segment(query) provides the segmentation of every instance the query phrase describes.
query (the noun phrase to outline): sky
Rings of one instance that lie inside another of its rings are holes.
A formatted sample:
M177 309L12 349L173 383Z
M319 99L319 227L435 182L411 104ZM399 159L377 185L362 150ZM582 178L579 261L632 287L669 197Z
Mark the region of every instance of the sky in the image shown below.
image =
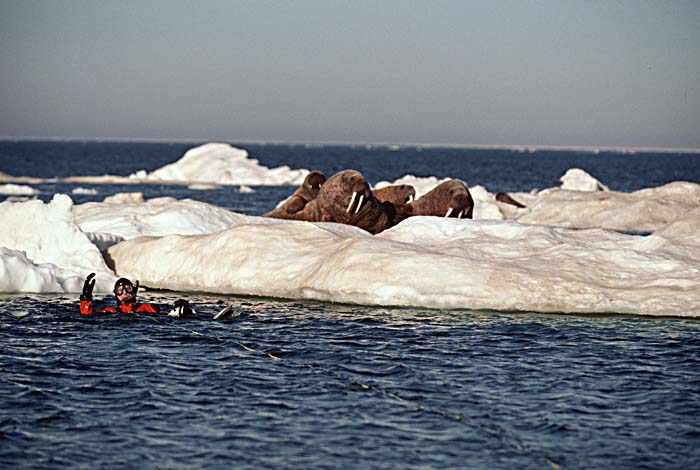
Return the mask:
M0 136L220 140L235 142L342 142L649 147L700 148L700 5L699 1L495 1L334 1L330 0L286 1L156 1L0 0Z

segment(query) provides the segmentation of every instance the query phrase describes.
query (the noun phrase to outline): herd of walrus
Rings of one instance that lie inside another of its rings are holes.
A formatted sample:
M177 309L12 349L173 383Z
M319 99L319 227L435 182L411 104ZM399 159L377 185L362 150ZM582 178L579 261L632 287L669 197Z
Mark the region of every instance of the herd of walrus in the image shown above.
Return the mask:
M308 174L303 183L286 201L274 210L263 215L265 217L316 222L332 222L353 225L375 234L394 226L409 217L416 216L434 216L472 219L474 202L466 185L459 180L449 180L442 183L421 197L414 200L416 192L411 185L395 185L373 190L361 173L354 170L344 170L327 179L322 172L314 171Z

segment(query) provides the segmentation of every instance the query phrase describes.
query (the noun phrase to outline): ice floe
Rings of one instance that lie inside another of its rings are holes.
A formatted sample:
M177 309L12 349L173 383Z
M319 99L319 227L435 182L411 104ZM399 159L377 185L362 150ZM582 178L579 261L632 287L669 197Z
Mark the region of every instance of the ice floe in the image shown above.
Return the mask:
M108 251L118 273L138 279L150 286L169 289L321 300L362 304L460 309L487 309L548 312L637 313L651 315L700 316L700 238L679 241L658 236L650 243L647 238L600 230L573 230L524 225L513 221L469 221L416 216L376 236L348 226L287 221L261 225L242 224L212 234L137 238L113 246Z
M97 195L98 191L97 190L93 188L89 188L77 187L77 188L72 189L71 194L80 195Z
M647 315L700 316L700 184L679 182L628 193L614 192L583 171L571 171L562 177L562 187L511 195L528 207L519 208L497 201L493 193L476 183L469 188L475 201L475 220L460 220L431 217L412 217L375 237L353 226L278 220L240 214L199 201L164 197L145 200L142 193L122 193L107 197L105 201L74 205L68 195L56 195L49 204L38 200L0 203L0 292L79 292L86 273L97 272L97 292L109 292L117 275L140 280L143 285L165 289L306 299L373 305L416 306L433 308L585 313L633 313ZM227 155L249 168L250 158L213 143L189 163L183 156L180 165L162 172L163 177L195 178L203 155ZM248 182L257 174L257 183L298 184L288 168L279 179L265 179L275 170L253 170L246 178ZM421 195L443 180L406 176L391 184L412 184ZM646 237L603 229L654 233Z
M129 176L137 180L176 181L185 182L213 183L221 185L256 185L260 186L273 185L277 186L301 184L308 173L308 169L292 170L287 165L271 169L259 164L258 160L249 158L247 150L236 148L224 143L210 143L188 150L181 159L149 173L142 170Z
M106 291L110 290L116 278L114 274L107 266L98 248L78 226L72 211L73 203L69 196L60 194L55 196L49 204L36 200L21 202L7 202L0 203L0 246L5 249L0 255L3 265L12 269L11 273L4 275L1 283L4 292L51 292L62 291L75 292L81 289L84 276L91 272L99 273L99 279L96 289ZM26 283L17 281L26 278Z
M30 186L13 184L4 184L0 186L0 195L10 195L27 196L40 194L40 191Z

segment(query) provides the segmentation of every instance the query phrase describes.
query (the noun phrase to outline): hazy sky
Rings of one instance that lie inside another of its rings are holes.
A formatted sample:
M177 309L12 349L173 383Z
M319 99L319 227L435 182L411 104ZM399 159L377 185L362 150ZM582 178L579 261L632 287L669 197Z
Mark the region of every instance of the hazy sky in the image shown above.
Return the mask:
M146 1L60 1L0 0L0 136L185 138L238 141L355 142L576 145L613 146L700 147L700 1L434 1Z

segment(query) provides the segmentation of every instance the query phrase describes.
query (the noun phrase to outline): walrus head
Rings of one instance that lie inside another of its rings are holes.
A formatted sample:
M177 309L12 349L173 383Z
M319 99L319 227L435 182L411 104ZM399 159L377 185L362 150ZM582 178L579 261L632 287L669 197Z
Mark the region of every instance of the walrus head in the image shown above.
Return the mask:
M385 207L374 196L367 181L359 172L352 170L345 170L334 175L323 184L317 198L317 202L322 221L334 222L357 226L374 234L383 230L391 225L391 218L387 215Z
M303 212L307 205L317 197L321 187L326 180L325 175L319 171L313 171L308 174L300 187L279 207L263 215L265 217L288 219L307 220Z
M412 202L416 193L414 186L402 184L403 185L394 185L388 186L378 189L374 189L373 192L374 196L381 202L389 202L393 204L406 204Z
M473 200L466 186L461 182L457 180L449 180L442 183L411 204L413 207L413 215L420 215L459 218L472 218L474 205Z
M314 196L308 199L309 200L313 199L317 196L321 186L326 182L326 177L322 172L318 171L311 171L306 177L302 185L305 189L308 194Z

